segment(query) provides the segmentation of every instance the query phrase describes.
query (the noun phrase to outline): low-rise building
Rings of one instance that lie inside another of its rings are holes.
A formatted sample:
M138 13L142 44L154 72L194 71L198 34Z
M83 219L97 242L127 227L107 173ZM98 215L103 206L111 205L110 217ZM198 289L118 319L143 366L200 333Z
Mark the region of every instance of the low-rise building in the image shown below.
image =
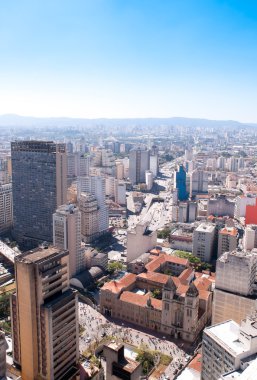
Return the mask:
M180 337L187 341L193 342L199 334L211 317L211 308L212 294L210 291L211 283L207 278L204 282L198 283L193 281L194 276L192 268L187 268L181 273L179 277L173 277L160 271L164 270L161 265L170 263L167 257L173 259L172 267L183 264L186 267L187 263L175 263L174 259L183 260L185 259L174 258L164 254L160 254L145 266L147 271L137 275L131 273L124 276L121 280L108 282L101 288L100 299L100 309L102 313L155 331L163 333L168 336Z

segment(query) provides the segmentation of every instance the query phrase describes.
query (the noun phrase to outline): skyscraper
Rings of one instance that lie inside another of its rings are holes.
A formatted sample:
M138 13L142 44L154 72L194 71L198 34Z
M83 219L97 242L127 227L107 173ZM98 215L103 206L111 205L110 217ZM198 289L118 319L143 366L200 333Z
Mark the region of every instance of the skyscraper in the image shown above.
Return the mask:
M22 379L31 380L39 379L52 380L73 380L76 373L79 355L78 348L78 335L77 296L75 292L69 288L69 262L68 251L60 250L55 247L50 247L46 249L38 248L15 257L16 294L12 295L11 304L13 348L13 355L14 363L21 367Z
M177 172L176 170L174 173L174 188L177 189L178 189L178 198L180 201L188 199L188 193L186 189L186 173L184 168L183 165L180 165Z
M129 155L129 177L132 184L132 185L140 183L145 183L145 171L150 169L150 154L149 150L144 149L139 147L140 148L135 148L130 150Z
M78 207L72 204L66 204L59 207L53 215L53 242L56 247L69 251L69 258L70 278L80 272L84 269L84 250L81 246L81 214Z
M208 173L204 171L200 170L194 170L190 175L190 195L191 197L197 194L201 194L208 193Z
M49 141L17 141L11 143L12 161L13 202L13 225L15 238L20 243L28 247L37 245L39 241L52 241L52 215L58 206L66 203L67 189L67 163L66 148L65 144L59 144Z

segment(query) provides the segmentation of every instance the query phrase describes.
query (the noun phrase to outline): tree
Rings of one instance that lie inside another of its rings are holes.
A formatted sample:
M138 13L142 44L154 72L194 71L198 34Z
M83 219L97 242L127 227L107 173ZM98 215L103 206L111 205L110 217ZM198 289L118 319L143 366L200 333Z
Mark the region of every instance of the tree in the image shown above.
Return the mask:
M153 290L152 293L152 297L157 299L161 299L162 297L162 293L160 289L157 288Z
M108 266L108 270L110 274L112 274L123 269L123 264L119 262L116 261L116 262L109 263Z
M171 229L166 227L165 229L164 227L164 229L157 232L157 238L162 239L166 239L170 236L171 230Z
M137 355L136 360L140 362L142 365L144 375L145 374L147 374L154 366L154 353L146 348L147 347L142 347L137 350Z

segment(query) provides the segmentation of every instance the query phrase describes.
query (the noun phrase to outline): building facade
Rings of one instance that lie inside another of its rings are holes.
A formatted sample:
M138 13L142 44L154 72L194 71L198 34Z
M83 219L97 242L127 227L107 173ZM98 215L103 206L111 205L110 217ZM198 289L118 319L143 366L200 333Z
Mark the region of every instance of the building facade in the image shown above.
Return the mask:
M193 235L193 254L201 259L201 261L207 262L211 262L214 252L215 243L216 235L216 229L215 225L207 223L203 223L200 225L194 230Z
M16 366L21 367L22 379L31 380L39 379L52 380L74 380L77 373L77 366L79 357L78 344L77 294L69 288L69 264L68 251L60 250L55 247L38 248L15 257L16 293L12 295L11 304L12 333L13 343L13 359Z
M184 165L180 165L177 171L174 171L174 188L177 189L178 189L178 200L182 201L188 199L187 185L186 182L187 181L186 176L186 172L183 166Z
M57 247L69 251L69 268L70 278L85 269L84 250L81 246L81 213L78 207L73 204L67 204L59 207L53 215L53 244Z
M145 171L150 169L150 151L146 149L140 148L134 148L130 150L129 155L129 178L132 184L132 185L141 183L145 183Z
M39 241L52 241L52 216L58 206L66 203L67 191L67 163L66 148L65 144L57 144L53 142L43 141L19 141L11 143L12 161L13 212L13 230L16 240L21 244L28 246L38 245Z
M12 229L13 223L13 211L12 190L12 184L10 183L8 184L4 184L0 185L0 235L10 231Z

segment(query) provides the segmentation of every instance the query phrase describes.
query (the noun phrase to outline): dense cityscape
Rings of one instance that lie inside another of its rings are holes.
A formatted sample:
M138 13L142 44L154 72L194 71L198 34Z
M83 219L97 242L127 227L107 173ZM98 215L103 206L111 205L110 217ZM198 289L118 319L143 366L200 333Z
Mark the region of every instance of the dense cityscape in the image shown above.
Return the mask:
M33 125L26 127L6 124L1 127L0 150L0 379L63 379L200 380L256 379L257 363L257 127L239 123L187 119L176 120L139 120L93 121L81 121L73 126Z

